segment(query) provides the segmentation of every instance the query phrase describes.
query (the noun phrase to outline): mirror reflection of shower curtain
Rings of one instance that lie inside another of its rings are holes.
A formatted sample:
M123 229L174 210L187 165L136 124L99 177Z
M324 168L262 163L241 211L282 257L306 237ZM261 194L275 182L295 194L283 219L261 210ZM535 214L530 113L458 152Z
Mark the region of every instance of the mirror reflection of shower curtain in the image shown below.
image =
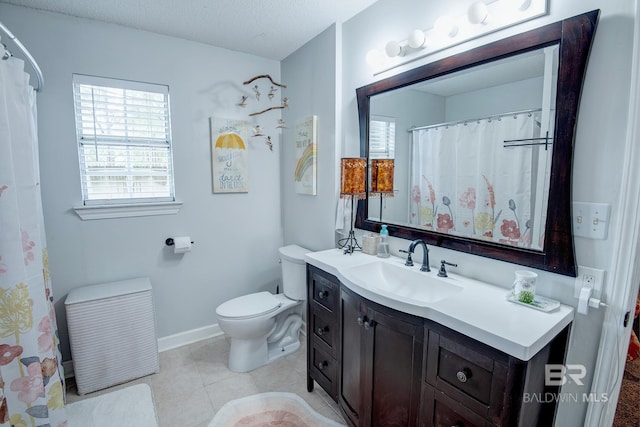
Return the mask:
M545 151L544 145L528 145L504 148L504 140L538 138L540 129L537 115L529 113L503 117L416 130L412 131L412 154L410 223L433 231L487 240L499 243L542 250L544 226L542 216L535 221L536 202L540 211L541 192L548 191L548 170L550 166L550 151ZM540 173L546 176L544 188L537 185Z

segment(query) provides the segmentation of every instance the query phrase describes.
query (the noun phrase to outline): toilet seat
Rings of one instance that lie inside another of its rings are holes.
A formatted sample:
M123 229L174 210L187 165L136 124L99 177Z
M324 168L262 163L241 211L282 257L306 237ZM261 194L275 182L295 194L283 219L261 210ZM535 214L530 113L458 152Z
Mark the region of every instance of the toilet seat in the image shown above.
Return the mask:
M234 298L221 304L216 310L216 315L223 317L237 319L246 319L261 316L277 310L282 305L282 301L269 292L263 291Z

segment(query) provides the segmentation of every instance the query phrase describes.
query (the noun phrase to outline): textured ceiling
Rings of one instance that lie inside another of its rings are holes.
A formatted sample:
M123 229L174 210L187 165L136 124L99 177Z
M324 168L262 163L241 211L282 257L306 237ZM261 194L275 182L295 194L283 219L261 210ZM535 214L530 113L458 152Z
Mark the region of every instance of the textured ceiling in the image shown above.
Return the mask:
M102 21L195 41L278 60L283 59L336 22L344 22L378 0L54 0L0 0L0 2Z

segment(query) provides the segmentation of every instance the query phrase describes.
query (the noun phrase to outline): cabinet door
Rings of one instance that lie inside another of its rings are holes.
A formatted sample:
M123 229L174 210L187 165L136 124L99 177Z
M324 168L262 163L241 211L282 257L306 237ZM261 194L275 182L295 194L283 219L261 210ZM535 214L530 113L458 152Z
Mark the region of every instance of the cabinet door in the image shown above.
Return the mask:
M341 370L339 403L350 424L356 426L404 427L417 425L420 403L421 376L423 343L423 323L421 319L395 312L368 301L343 289L341 293Z
M366 410L369 420L366 425L385 427L396 426L417 426L420 403L422 357L423 346L422 333L423 323L418 319L406 320L400 317L400 313L386 313L370 309L368 313L369 320L362 332L367 335L365 352L370 356L371 370L372 374L367 379L370 384L365 385L365 390L370 390L369 405Z
M363 370L365 366L362 351L362 324L366 309L362 310L361 299L344 291L341 292L340 311L341 337L340 356L339 405L350 424L356 426L365 426L361 417L364 403L363 399L365 395L363 382L366 374Z

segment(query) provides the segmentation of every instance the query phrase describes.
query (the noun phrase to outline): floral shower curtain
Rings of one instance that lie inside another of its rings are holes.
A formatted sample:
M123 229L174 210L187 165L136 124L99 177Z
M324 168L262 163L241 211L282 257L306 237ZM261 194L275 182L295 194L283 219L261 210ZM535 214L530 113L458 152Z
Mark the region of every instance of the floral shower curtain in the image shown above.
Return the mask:
M529 113L415 130L412 136L412 161L410 222L415 225L443 233L467 236L522 247L541 249L544 238L542 225L534 222L533 217L541 218L538 222L542 223L545 210L543 193L548 190L548 176L551 150L545 151L544 145L526 145L515 147L504 147L507 140L539 137L540 123L536 115ZM541 177L546 184L539 185Z
M29 85L23 61L12 57L0 60L0 426L39 426L62 427L67 425L64 403L64 386L53 300L50 284L39 181L35 96L35 91Z

